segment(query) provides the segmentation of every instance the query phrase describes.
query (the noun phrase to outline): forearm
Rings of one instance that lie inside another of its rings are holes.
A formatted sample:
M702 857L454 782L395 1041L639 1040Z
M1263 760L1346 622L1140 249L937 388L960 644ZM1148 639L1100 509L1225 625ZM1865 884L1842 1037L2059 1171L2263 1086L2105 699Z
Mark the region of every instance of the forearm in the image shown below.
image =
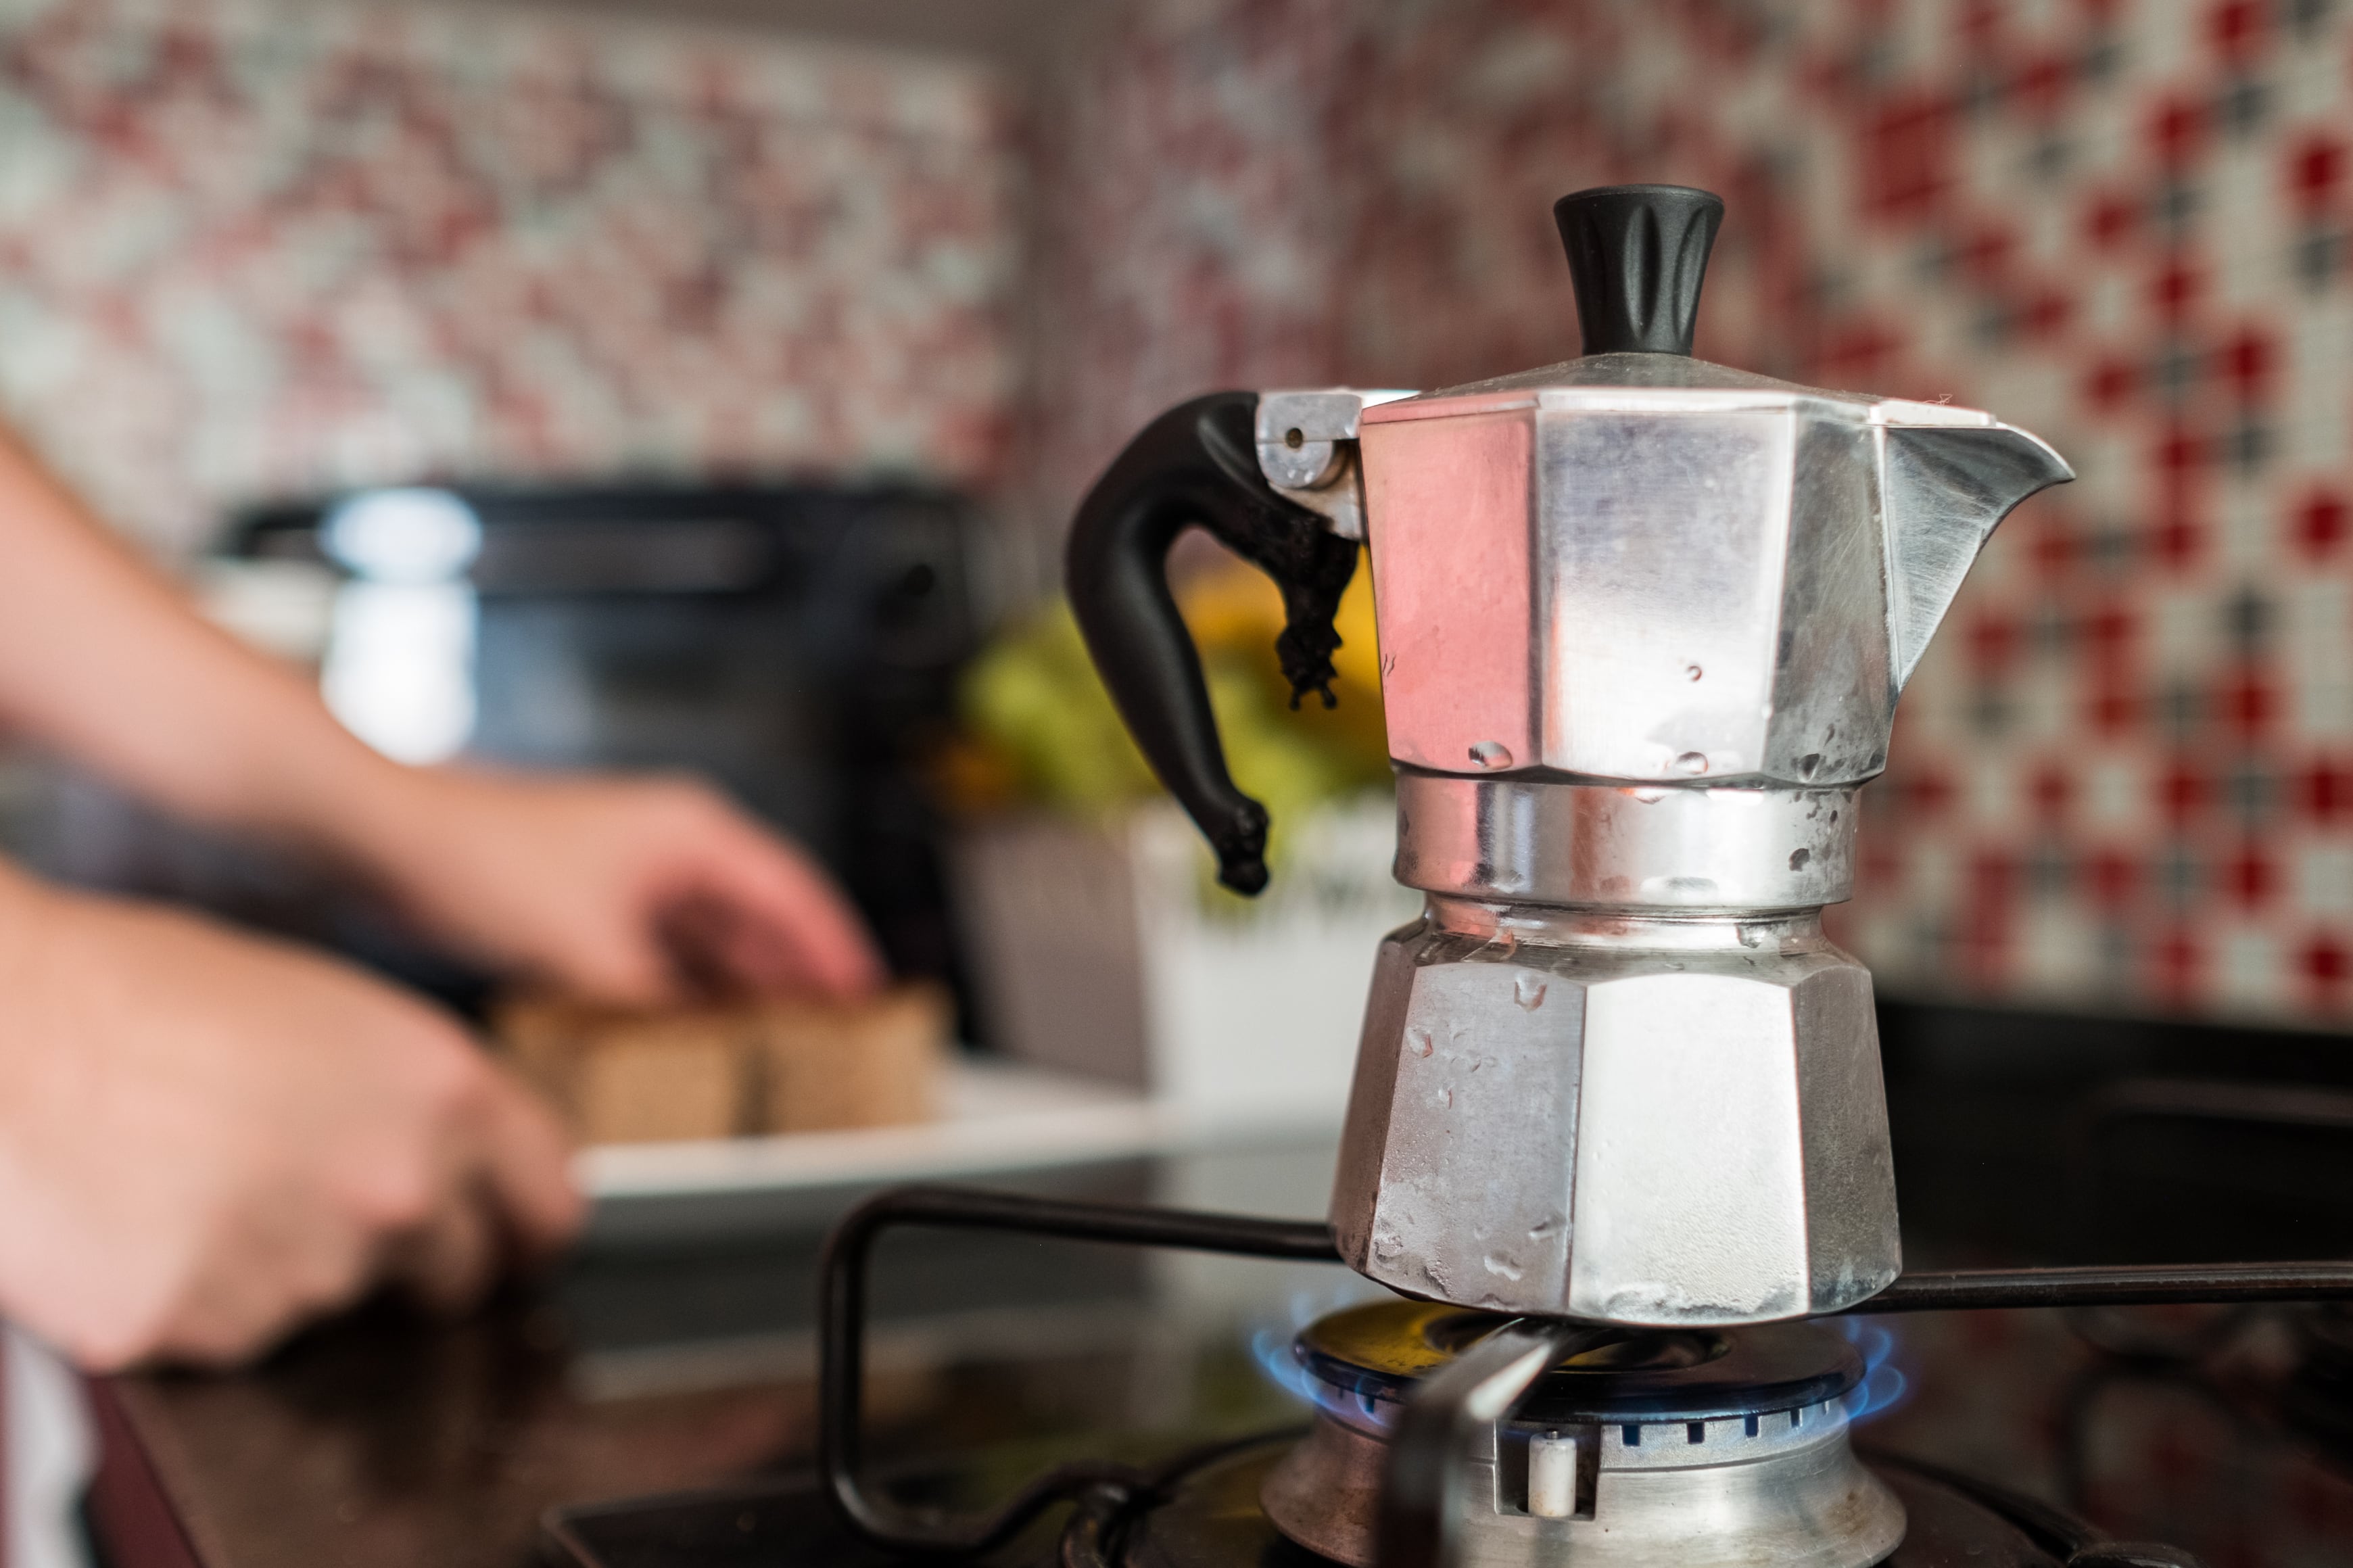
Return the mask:
M303 673L243 646L198 616L175 588L100 526L70 492L11 438L0 441L0 720L168 811L210 824L303 839L343 852L351 817L373 813L379 799L400 790L401 770L367 749L333 721Z

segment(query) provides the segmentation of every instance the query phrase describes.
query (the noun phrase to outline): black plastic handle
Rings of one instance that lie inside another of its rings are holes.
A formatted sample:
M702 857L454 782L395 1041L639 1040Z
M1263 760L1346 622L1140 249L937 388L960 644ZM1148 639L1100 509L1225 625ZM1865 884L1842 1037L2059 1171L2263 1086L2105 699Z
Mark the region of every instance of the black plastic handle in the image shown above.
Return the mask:
M1228 391L1172 407L1147 426L1117 458L1081 503L1066 549L1066 584L1076 619L1104 685L1149 763L1204 834L1219 858L1220 882L1240 893L1255 894L1266 885L1267 811L1233 784L1216 726L1199 659L1166 581L1166 555L1186 528L1199 525L1269 575L1282 592L1287 619L1276 648L1296 704L1311 689L1334 705L1332 653L1340 646L1333 619L1356 567L1358 546L1330 532L1323 518L1275 493L1259 469L1255 450L1256 394Z

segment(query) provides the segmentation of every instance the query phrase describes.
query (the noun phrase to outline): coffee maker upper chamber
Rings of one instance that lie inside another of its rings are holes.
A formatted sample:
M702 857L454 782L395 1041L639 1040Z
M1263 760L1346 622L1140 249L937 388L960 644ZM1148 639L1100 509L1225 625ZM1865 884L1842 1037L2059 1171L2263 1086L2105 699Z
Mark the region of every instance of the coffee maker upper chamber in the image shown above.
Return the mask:
M1226 883L1246 893L1263 886L1266 816L1228 776L1197 658L1165 579L1166 549L1186 527L1203 526L1274 578L1288 611L1278 650L1296 692L1329 691L1334 612L1364 542L1370 552L1388 738L1398 777L1398 879L1430 896L1425 918L1385 940L1375 966L1331 1214L1343 1253L1360 1272L1406 1293L1469 1306L1651 1325L1750 1322L1847 1307L1886 1285L1901 1262L1869 973L1821 935L1820 909L1851 894L1855 790L1883 769L1894 701L1990 530L2020 500L2073 475L2049 446L1977 410L1807 388L1690 357L1701 279L1724 205L1704 191L1641 184L1578 192L1557 204L1587 353L1565 363L1422 395L1339 390L1213 394L1163 414L1116 458L1081 506L1067 552L1071 605L1113 698L1156 772L1211 841Z

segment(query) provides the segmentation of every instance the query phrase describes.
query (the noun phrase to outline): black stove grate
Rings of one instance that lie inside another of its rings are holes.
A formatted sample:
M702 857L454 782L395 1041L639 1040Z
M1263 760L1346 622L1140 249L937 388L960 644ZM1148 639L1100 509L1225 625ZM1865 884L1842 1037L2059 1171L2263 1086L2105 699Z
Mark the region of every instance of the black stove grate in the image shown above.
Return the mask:
M1166 1492L1168 1473L1107 1462L1065 1464L1039 1478L995 1513L967 1520L914 1516L878 1497L861 1480L860 1427L867 1263L876 1238L892 1227L979 1229L1278 1259L1339 1261L1329 1230L1321 1222L1276 1220L1138 1205L1090 1204L953 1187L907 1186L882 1193L847 1215L830 1235L821 1266L819 1479L842 1526L863 1550L902 1558L975 1559L1004 1549L1058 1504L1077 1505L1067 1550L1082 1566L1102 1554L1119 1521ZM1928 1271L1909 1273L1853 1310L1875 1313L1974 1309L2068 1308L2353 1300L2353 1265L2328 1261ZM1472 1423L1466 1402L1498 1380L1530 1382L1572 1343L1597 1331L1587 1326L1523 1319L1492 1337L1493 1353L1455 1363L1461 1374L1435 1376L1406 1407L1384 1496L1381 1568L1442 1568L1450 1561L1446 1456L1461 1444ZM2105 1542L2093 1531L2056 1560L2164 1564L2190 1561L2165 1548ZM1535 1370L1513 1369L1542 1351Z

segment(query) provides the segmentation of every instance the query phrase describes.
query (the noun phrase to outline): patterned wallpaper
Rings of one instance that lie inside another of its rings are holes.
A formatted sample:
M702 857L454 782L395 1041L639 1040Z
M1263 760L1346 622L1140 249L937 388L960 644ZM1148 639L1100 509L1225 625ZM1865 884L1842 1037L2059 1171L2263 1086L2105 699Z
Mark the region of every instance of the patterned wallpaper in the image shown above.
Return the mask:
M1573 353L1575 321L1547 205L1576 186L1630 177L1707 184L1732 203L1702 314L1702 353L1815 383L1987 405L2058 444L2083 478L2021 510L1994 539L1905 701L1889 775L1868 792L1864 890L1840 927L1893 991L2328 1022L2353 1005L2353 8L2326 0L1606 0L1546 5L1527 0L1145 0L1065 92L1087 159L1040 191L1072 247L1055 263L1078 279L1039 353L1050 411L1034 468L1070 497L1143 416L1212 382L1432 385Z
M132 531L170 552L196 542L228 504L363 482L465 474L598 476L625 472L893 473L975 486L998 471L1015 373L1009 310L1018 254L1018 162L1009 104L983 69L670 26L332 0L0 0L0 398L51 457Z
M2084 478L2029 505L1999 533L1905 701L1890 775L1868 793L1864 890L1841 928L1894 990L2327 1021L2353 1004L2353 6L2323 0L1132 0L1075 35L1026 125L984 70L679 28L343 0L0 0L0 402L127 527L165 549L187 548L227 506L259 496L436 474L896 470L987 490L1041 543L1125 435L1164 404L1214 384L1438 384L1566 356L1576 329L1547 205L1574 186L1635 176L1709 184L1733 204L1702 315L1703 353L1809 381L1985 405L2058 443Z

